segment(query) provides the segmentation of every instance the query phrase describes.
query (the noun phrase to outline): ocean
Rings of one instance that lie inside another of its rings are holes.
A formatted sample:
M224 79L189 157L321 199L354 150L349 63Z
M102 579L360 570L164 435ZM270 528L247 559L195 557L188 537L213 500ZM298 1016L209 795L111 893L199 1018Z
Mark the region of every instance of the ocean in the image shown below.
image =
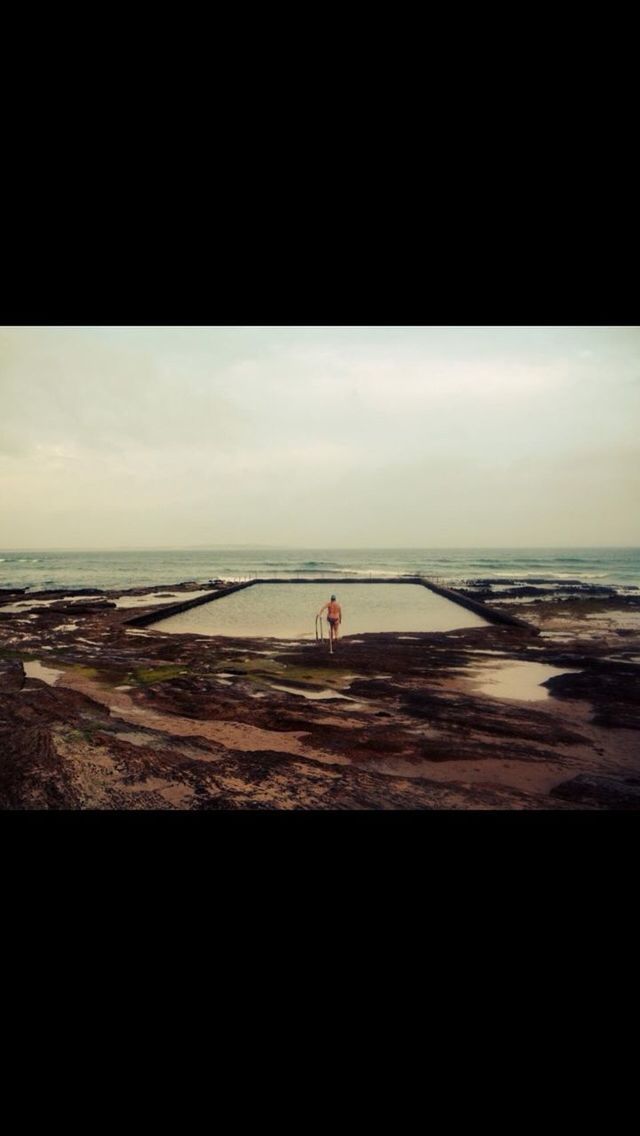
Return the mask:
M349 549L228 548L220 549L75 551L54 550L0 551L0 588L53 589L108 589L177 584L190 581L206 584L211 579L240 580L267 577L373 579L386 576L423 575L454 587L481 581L504 581L560 587L574 582L612 587L623 594L640 589L640 548L601 548Z

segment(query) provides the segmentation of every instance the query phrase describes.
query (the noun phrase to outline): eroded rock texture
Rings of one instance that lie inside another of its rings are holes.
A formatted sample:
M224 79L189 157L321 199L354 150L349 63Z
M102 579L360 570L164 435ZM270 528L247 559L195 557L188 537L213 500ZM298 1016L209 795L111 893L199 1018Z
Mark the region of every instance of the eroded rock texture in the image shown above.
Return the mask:
M42 595L43 606L16 607L16 594L0 597L0 807L6 809L287 809L626 809L639 807L640 631L632 626L640 605L579 588L553 603L542 588L505 585L497 595L482 581L468 591L526 619L529 627L497 626L433 634L365 635L342 639L332 657L324 644L169 635L128 622L147 610L145 589L131 590L143 603L133 610L114 606L119 593L85 596L80 601ZM516 662L572 669L547 681L545 700L490 695L480 690L482 677Z

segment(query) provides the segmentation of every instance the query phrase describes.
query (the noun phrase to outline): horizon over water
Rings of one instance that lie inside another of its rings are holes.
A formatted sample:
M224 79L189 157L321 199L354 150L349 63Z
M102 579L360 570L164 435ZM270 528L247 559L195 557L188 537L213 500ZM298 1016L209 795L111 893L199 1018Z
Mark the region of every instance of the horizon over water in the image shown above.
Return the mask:
M124 588L169 585L192 581L205 584L213 578L236 580L270 577L289 577L312 580L319 577L334 576L353 580L392 576L423 575L456 586L473 581L511 579L524 583L545 582L556 584L572 581L613 586L622 591L640 588L640 546L531 547L371 548L352 549L230 544L222 546L195 546L191 548L29 549L0 549L0 587L39 590L62 588Z

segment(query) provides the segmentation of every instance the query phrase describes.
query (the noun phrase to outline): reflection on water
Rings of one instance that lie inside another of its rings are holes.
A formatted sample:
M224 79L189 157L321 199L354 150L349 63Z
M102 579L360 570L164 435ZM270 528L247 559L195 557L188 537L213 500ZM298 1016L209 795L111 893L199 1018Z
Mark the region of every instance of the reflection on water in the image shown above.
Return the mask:
M251 637L268 636L283 639L315 639L315 615L334 592L342 606L343 616L340 636L374 632L443 631L487 625L484 619L419 585L405 584L376 584L317 585L305 584L270 584L257 585L158 622L152 625L162 632Z

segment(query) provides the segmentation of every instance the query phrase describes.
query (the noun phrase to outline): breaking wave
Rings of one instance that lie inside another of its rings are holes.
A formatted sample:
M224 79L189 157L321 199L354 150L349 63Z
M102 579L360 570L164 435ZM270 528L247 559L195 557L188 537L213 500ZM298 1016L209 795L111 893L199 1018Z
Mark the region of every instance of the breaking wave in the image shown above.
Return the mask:
M571 582L603 582L616 589L640 586L640 549L478 549L281 549L218 549L58 552L46 550L3 551L0 557L0 588L105 588L155 585L191 581L206 584L210 578L253 579L268 576L308 578L325 575L355 580L422 575L460 586L479 578L498 581L509 579L526 583L544 581L555 587Z

